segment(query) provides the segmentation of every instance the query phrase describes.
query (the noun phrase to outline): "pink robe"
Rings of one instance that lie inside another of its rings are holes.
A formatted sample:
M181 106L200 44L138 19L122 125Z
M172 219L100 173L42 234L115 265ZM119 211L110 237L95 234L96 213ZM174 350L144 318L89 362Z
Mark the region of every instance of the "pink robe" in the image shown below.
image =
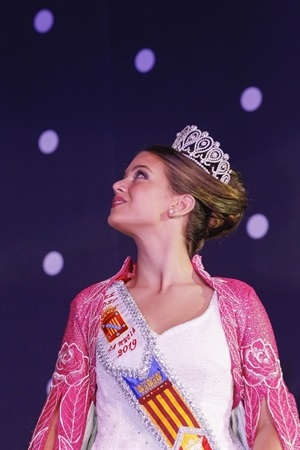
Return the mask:
M197 254L192 261L195 270L204 281L217 291L222 322L230 351L234 384L233 408L242 401L245 409L246 433L249 447L252 448L256 432L262 400L266 399L284 450L300 450L300 423L294 398L289 392L283 380L275 338L266 311L252 288L241 281L210 276L203 268L201 258ZM28 450L43 450L54 410L59 406L59 418L55 450L80 450L82 443L89 407L95 401L96 383L96 342L99 330L101 311L107 288L116 280L129 280L135 276L135 266L128 257L121 269L116 275L109 279L86 288L73 300L67 325L52 380L50 392L35 429L30 445Z

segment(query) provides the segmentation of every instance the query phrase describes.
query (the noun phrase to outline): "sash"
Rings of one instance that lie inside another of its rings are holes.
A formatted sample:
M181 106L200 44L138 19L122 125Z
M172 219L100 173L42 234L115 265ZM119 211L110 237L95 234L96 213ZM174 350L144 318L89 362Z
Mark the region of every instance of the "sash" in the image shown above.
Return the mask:
M148 430L163 449L184 450L220 450L203 414L201 410L190 397L186 389L167 365L162 354L156 346L156 337L148 324L122 281L117 281L108 290L104 301L97 346L97 357L104 369L115 379L124 395Z

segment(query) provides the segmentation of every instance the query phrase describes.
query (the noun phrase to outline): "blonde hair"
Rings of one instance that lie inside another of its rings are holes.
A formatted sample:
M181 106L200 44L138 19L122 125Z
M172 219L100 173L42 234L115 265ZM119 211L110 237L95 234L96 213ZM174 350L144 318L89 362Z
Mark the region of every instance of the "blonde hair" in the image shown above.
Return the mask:
M190 194L196 199L195 206L190 213L189 219L186 230L186 244L190 257L196 253L203 247L206 240L229 235L235 230L242 219L245 210L247 206L247 201L246 192L240 175L234 170L230 171L231 178L228 184L223 183L216 179L192 161L171 147L161 146L152 146L145 151L157 156L162 160L166 167L166 174L173 192L180 194Z

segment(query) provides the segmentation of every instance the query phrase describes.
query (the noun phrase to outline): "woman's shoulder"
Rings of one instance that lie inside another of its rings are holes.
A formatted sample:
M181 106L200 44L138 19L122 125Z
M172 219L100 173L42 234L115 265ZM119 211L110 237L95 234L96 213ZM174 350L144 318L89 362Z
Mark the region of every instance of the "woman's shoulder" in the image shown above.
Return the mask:
M244 292L249 292L254 291L254 288L246 282L242 280L238 279L219 276L217 277L213 277L213 279L220 283L226 284L227 286L236 291L240 290Z
M198 254L193 257L192 262L194 268L204 281L213 287L220 292L226 291L238 294L239 293L247 293L254 292L254 289L250 285L243 281L238 279L225 277L221 276L214 276L207 272L203 266L202 259L201 255Z
M108 284L109 280L110 279L98 282L87 287L80 291L71 302L70 311L71 316L74 316L81 322L89 319L96 314L99 314L102 308L103 301L105 294L106 287Z
M78 303L95 300L101 294L102 294L105 289L105 287L109 284L110 278L108 278L108 279L97 282L82 289L75 297L73 301L73 302Z
M105 296L106 291L115 281L120 280L125 280L131 277L133 272L133 264L130 258L126 258L126 259L121 268L117 273L112 276L108 278L88 286L78 293L72 302L72 306L78 308L87 306L91 306L94 304L101 304Z
M243 308L253 306L259 304L260 306L261 302L254 288L246 282L238 279L223 277L212 277L214 287L223 301L229 302L239 308Z

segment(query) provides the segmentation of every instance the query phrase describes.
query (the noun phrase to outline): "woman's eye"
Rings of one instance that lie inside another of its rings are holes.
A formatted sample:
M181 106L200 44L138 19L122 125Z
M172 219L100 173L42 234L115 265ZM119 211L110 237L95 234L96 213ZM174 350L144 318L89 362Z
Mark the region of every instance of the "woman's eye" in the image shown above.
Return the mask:
M146 179L148 178L146 173L145 172L141 170L137 170L137 171L134 176L135 179L137 179L141 178Z

